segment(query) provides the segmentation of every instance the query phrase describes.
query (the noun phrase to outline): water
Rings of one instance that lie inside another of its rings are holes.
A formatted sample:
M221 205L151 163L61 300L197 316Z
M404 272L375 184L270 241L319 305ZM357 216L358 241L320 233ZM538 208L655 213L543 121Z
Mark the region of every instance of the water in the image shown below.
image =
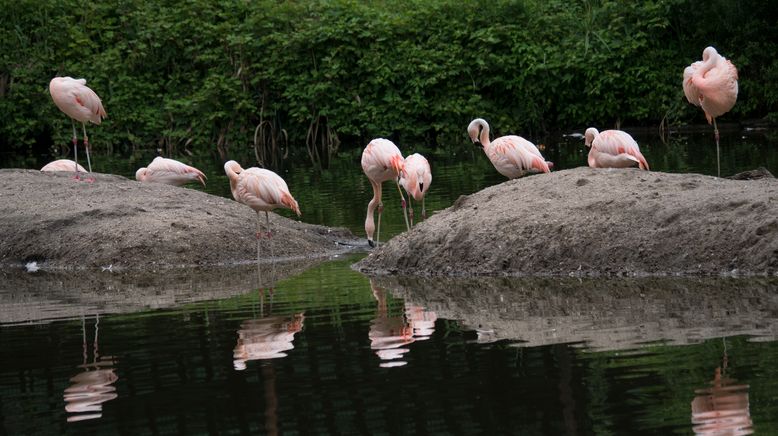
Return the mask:
M139 274L103 272L69 273L0 271L0 434L694 434L734 425L741 433L778 433L778 282L769 279L511 280L505 279L451 280L371 279L349 269L363 253L343 258L267 266L258 272L252 266ZM359 150L341 155L329 171L319 172L301 165L280 170L299 202L306 222L347 227L361 236L366 205L372 193L360 167ZM449 206L457 197L503 181L479 149L464 144L428 154L435 174L426 206L430 214ZM651 135L637 137L654 170L715 174L715 150L709 132L673 136L667 145ZM771 131L722 133L722 173L726 175L763 165L778 175L778 142ZM585 164L586 151L580 139L564 138L547 146L543 153L561 169ZM397 191L385 185L383 235L395 235L404 229ZM140 163L154 156L110 159L96 155L94 163L98 170L132 176ZM208 192L229 196L220 162L194 162L209 175Z
M363 234L366 206L372 196L372 189L360 167L361 147L342 154L333 163L328 171L320 172L303 164L286 163L287 167L275 170L284 177L301 208L303 222L346 227L356 234ZM482 151L464 138L461 144L453 144L445 150L414 149L428 156L433 170L433 181L427 196L426 204L428 215L448 207L461 195L466 195L507 180L496 172ZM711 175L716 175L716 154L712 131L705 129L694 133L675 133L664 143L654 131L634 134L653 171L692 172ZM721 164L723 176L764 166L774 174L778 174L778 132L766 130L722 130L721 143ZM544 156L555 163L556 170L586 165L587 150L582 139L570 136L545 140L531 139L539 144L546 143L542 148ZM405 229L397 188L385 182L384 191L385 216L382 220L382 238L394 236ZM153 160L152 152L127 158L94 157L95 167L102 171L134 178L135 170ZM204 191L230 198L229 185L220 162L209 158L190 161L208 175L208 183ZM243 166L253 165L247 152ZM409 148L400 144L401 150L407 154L411 152ZM420 205L415 205L417 218L420 213ZM289 211L280 211L286 216L293 217ZM191 189L204 189L191 183Z
M722 422L711 411L730 410L739 427L769 432L778 428L778 346L777 283L769 280L638 280L603 282L559 279L525 280L488 279L457 281L368 278L348 268L361 254L322 263L300 273L299 266L268 267L260 272L259 288L255 269L247 266L222 272L186 271L167 277L92 273L92 282L51 274L7 274L0 292L3 308L0 331L0 432L10 434L168 434L172 433L325 434L691 434L695 426Z

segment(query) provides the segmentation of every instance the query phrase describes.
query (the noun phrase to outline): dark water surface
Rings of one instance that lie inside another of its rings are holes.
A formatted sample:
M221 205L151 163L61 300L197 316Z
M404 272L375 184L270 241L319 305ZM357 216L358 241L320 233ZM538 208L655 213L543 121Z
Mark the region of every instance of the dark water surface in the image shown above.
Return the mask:
M301 208L303 221L318 224L347 227L356 234L363 235L366 207L372 196L372 189L360 166L361 148L341 155L331 165L330 169L320 172L304 164L287 162L285 168L275 170L284 177ZM432 165L433 179L426 201L428 214L448 207L461 195L466 195L507 180L493 168L483 152L467 139L460 144L450 144L446 150L426 150L411 144L397 144L405 156L417 151L426 155ZM710 175L716 175L716 151L711 130L704 128L697 133L672 134L664 143L655 131L633 132L653 171L692 172ZM722 177L762 166L778 176L778 132L769 130L721 130L721 159ZM587 150L582 138L567 136L548 140L530 139L537 143L547 142L542 154L555 163L555 169L565 169L586 165ZM386 182L383 190L384 214L381 231L382 237L395 235L405 229L397 188ZM134 178L135 171L152 160L154 156L150 154L118 159L95 157L95 166L98 171L119 174ZM227 197L231 195L221 161L195 159L188 161L207 173L208 179L207 192ZM246 154L244 167L255 165ZM420 213L420 205L415 205L417 218ZM284 215L293 217L288 211L280 211ZM202 189L196 185L191 184L192 189Z
M324 262L300 273L304 266L263 267L259 281L253 268L130 277L107 272L93 273L91 282L50 273L6 273L0 289L0 434L671 434L704 434L707 427L771 433L778 429L778 284L773 280L690 280L652 279L609 281L566 279L445 281L401 279L370 279L348 268L358 255Z
M361 254L342 258L263 267L258 274L254 267L135 273L90 272L86 273L0 271L0 435L41 434L666 434L778 434L778 282L767 279L635 279L631 280L523 279L431 280L371 279L349 269ZM281 172L301 206L304 221L349 228L360 236L371 188L359 167L359 150L341 155L326 172L289 164ZM426 152L434 169L427 205L430 214L450 206L457 197L503 181L480 150L465 144L450 151ZM636 135L653 170L715 174L715 151L710 132L674 136L665 144L655 135ZM778 174L778 139L773 131L731 131L722 133L722 174L726 175L763 166ZM543 153L561 169L584 165L587 153L581 139L568 137L547 146ZM385 184L383 239L404 229L396 189ZM130 176L153 155L111 160L96 154L95 170ZM230 195L220 162L193 162L209 175L208 192Z

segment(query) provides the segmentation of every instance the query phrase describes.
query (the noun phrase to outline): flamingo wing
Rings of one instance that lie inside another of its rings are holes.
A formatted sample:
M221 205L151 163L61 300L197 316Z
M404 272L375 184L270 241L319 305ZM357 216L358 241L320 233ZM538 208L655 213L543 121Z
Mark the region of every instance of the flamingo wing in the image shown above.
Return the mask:
M361 162L364 172L371 179L379 183L384 181L393 179L398 177L402 171L404 166L404 160L400 151L393 142L382 138L378 138L373 140L368 144L363 152Z
M520 172L530 171L545 172L550 172L549 167L535 145L525 139L518 136L507 136L495 139L492 144L497 153L501 155Z
M642 154L637 143L628 133L618 130L609 130L601 132L592 144L592 147L596 147L599 152L606 153L616 156L623 153L634 157L638 160L642 169L648 170L649 166L646 160Z
M94 91L85 85L86 81L82 79L83 83L75 81L72 91L76 103L83 107L82 112L86 114L88 120L95 124L101 124L102 118L108 117L99 97Z
M204 173L198 169L173 159L169 159L160 157L156 157L147 167L147 176L151 180L177 185L182 185L190 181L198 181L205 186L205 181L206 177Z
M736 102L738 93L738 75L736 67L726 58L721 57L714 68L712 68L704 74L695 74L692 78L692 83L697 89L700 95L700 104L705 112L709 122L712 122L712 118L720 116L732 109Z
M76 164L74 161L67 159L60 159L51 162L45 165L40 171L72 171L76 170L76 166L79 172L86 172L86 169L80 165Z
M701 66L703 62L698 61L685 68L683 75L683 87L684 93L689 103L700 106L700 94L692 79L694 75Z

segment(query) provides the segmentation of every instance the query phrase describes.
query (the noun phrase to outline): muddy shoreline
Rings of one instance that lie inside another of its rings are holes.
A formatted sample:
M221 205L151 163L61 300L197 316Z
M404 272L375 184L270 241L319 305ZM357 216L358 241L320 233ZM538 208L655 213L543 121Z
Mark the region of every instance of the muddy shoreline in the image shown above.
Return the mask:
M149 183L140 183L120 176L97 174L95 183L72 180L70 173L45 173L35 170L3 169L0 173L0 268L21 267L33 261L41 268L63 270L91 268L119 270L134 269L185 268L196 266L232 265L256 261L256 213L248 207L232 200L185 188ZM345 229L306 224L271 212L272 238L261 239L262 261L279 260L295 260L314 259L349 251L366 244Z
M386 274L434 276L657 276L666 275L703 276L778 275L778 179L730 180L696 174L677 174L621 169L598 170L582 167L508 181L460 198L450 207L434 215L411 230L394 238L354 266L356 270L373 275Z

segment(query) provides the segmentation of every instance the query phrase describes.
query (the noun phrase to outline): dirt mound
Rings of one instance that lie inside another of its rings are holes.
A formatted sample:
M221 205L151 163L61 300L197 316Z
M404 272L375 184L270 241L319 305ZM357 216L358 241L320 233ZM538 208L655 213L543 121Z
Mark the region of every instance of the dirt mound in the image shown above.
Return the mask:
M375 274L460 275L663 275L778 274L778 180L769 178L757 180L729 180L695 174L674 174L627 169L597 170L584 167L509 181L457 200L454 205L392 240L356 265L358 270Z
M111 265L113 269L232 264L256 259L256 213L248 207L228 199L185 188L132 181L120 176L95 174L97 180L93 183L74 181L65 173L47 173L31 170L0 170L0 266L13 266L36 260L41 266L55 268L104 267ZM269 258L270 250L279 259L316 257L343 251L358 242L348 230L305 224L271 213L272 239L261 240L263 259Z

